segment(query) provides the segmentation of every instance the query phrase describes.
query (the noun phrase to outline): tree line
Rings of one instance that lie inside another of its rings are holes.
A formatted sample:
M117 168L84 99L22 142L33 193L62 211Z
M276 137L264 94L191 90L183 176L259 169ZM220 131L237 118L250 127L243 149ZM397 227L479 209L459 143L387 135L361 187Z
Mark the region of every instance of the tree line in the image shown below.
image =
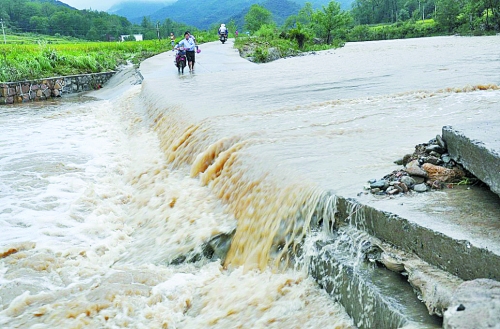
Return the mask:
M481 32L496 31L500 31L500 0L355 0L352 6L351 12L356 25L388 23L395 23L409 21L415 21L429 19L433 19L437 24L438 29L443 32L480 34Z
M304 38L322 38L328 45L336 38L347 40L366 40L423 36L446 33L477 34L495 33L500 31L500 0L354 0L351 10L342 11L338 2L333 1L319 9L314 10L311 3L306 3L297 14L289 16L281 27L281 31L285 31L299 42ZM162 22L154 22L145 16L140 24L133 24L123 17L103 12L88 10L76 10L53 0L36 1L30 0L0 0L0 18L7 29L13 32L31 32L40 34L68 36L94 41L107 41L116 40L120 34L143 34L145 40L167 37L173 31L178 37L187 29L196 30L184 24L167 19ZM233 25L241 31L255 32L264 24L276 24L268 10L259 5L252 5L245 17L244 27ZM392 25L391 28L368 28L378 24ZM415 23L429 21L428 25L419 25Z
M0 19L7 31L15 33L31 33L60 36L68 36L91 41L110 41L117 40L120 35L143 34L145 39L151 40L160 37L164 38L172 32L179 35L188 28L187 25L166 19L162 22L151 22L148 18L144 18L141 24L132 24L127 18L100 11L86 10L76 10L68 6L52 1L14 0L0 0Z

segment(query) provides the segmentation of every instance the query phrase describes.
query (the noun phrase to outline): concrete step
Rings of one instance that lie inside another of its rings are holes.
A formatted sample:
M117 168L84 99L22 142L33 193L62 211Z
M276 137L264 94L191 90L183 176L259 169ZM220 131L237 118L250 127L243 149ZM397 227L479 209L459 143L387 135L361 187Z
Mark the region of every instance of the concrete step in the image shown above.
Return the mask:
M414 254L426 262L439 268L464 280L471 280L479 278L485 278L500 280L500 254L478 244L474 244L468 239L459 239L424 225L415 220L368 205L353 199L346 199L342 197L337 197L336 206L337 210L336 219L337 223L345 223L353 226L406 252Z
M312 256L309 268L310 273L320 285L324 289L336 300L340 302L353 319L356 326L361 329L380 328L389 329L404 328L442 328L442 319L436 315L430 316L425 305L417 296L405 277L376 264L353 260L353 258L348 256L350 247L345 248L339 247L339 241L337 240L328 242L322 241L315 244L317 250Z
M470 123L460 126L445 126L442 130L442 136L446 143L450 156L481 180L488 185L493 192L500 196L500 121L489 121L487 122L480 122Z

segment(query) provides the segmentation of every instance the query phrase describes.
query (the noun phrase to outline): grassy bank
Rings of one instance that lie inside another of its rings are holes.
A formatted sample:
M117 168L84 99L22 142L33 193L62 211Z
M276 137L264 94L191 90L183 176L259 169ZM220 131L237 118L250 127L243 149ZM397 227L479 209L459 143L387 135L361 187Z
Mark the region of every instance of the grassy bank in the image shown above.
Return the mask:
M272 25L264 25L256 32L252 36L242 35L235 39L235 48L239 50L241 56L257 63L263 63L268 62L285 57L297 56L304 53L342 47L345 42L339 38L333 40L331 44L327 44L322 40L313 37L311 32L306 30L305 31L294 29L282 31L276 26Z
M283 31L273 25L264 25L256 32L251 36L241 36L236 39L235 46L239 51L242 56L252 61L259 63L269 62L279 58L299 55L303 53L342 47L347 42L366 41L410 38L436 36L445 34L438 30L434 20L428 19L429 20L412 22L410 21L391 24L363 25L358 25L348 29L334 33L334 37L330 44L326 44L324 39L314 37L314 33L311 29L303 28L296 28Z
M39 39L36 44L31 43L13 44L0 44L0 82L8 82L38 79L48 77L101 72L115 70L119 65L129 62L138 63L147 58L167 50L167 41L152 40L139 42L85 42L57 43Z

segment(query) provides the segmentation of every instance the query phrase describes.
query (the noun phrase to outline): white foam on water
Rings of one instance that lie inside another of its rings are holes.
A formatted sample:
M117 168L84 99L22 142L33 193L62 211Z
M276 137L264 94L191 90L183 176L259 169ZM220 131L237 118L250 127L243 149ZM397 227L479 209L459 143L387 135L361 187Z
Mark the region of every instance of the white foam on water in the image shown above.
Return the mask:
M29 327L34 328L118 328L123 327L146 328L164 327L181 328L246 328L319 327L335 323L340 328L346 328L353 324L342 308L336 304L302 272L292 271L276 274L269 270L247 272L240 268L229 271L222 268L219 261L202 260L196 263L173 266L167 263L180 255L199 250L210 237L233 230L237 222L210 190L183 172L169 170L155 133L143 122L140 110L132 104L138 88L122 98L111 101L92 101L75 104L56 104L51 106L10 108L0 115L0 126L5 127L0 134L0 220L2 227L0 234L0 327L7 328Z

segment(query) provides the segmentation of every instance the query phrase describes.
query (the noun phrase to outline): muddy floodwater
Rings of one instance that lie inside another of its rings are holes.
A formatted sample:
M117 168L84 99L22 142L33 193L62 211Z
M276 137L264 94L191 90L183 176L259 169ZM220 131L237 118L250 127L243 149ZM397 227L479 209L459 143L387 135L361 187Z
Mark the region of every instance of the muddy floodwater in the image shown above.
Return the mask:
M241 59L231 42L203 44L193 73L178 74L173 64L173 52L168 51L141 63L142 85L132 85L125 74L98 91L42 103L0 106L0 328L354 328L354 323L342 308L307 275L307 241L330 232L311 232L312 214L322 193L327 190L346 197L356 197L369 179L380 178L398 167L393 161L413 151L415 145L435 138L443 126L488 120L500 122L500 36L483 37L443 37L356 43L348 43L345 47L259 65ZM417 196L408 201L412 210L452 214L454 210L434 201L450 199L446 191ZM234 234L224 261L201 257L205 243L218 235ZM498 199L476 200L487 217L498 213ZM363 195L367 202L379 203L396 211L399 204ZM449 222L444 229L464 234ZM459 200L475 200L457 190ZM498 235L493 232L489 239L498 244ZM178 261L193 256L190 263Z

